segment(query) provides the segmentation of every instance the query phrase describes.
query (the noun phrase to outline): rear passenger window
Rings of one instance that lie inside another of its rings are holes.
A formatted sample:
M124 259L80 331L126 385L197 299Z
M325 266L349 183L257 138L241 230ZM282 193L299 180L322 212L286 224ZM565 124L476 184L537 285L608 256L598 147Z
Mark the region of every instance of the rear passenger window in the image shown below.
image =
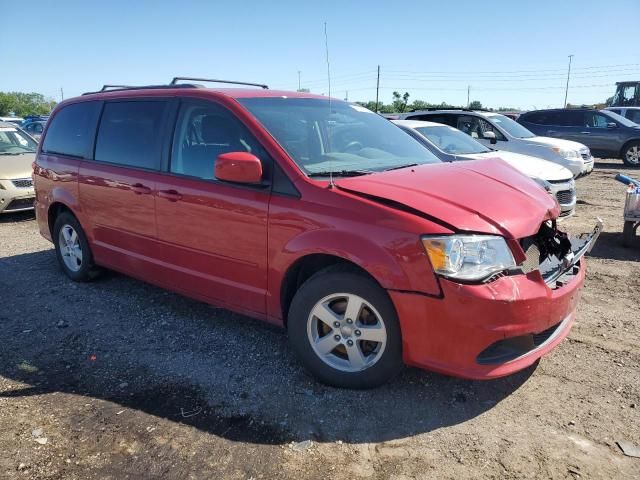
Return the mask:
M97 135L95 154L95 160L147 169L159 169L161 158L161 133L167 102L163 101L125 101L121 102L109 102L105 104Z
M632 121L640 124L640 110L627 110L626 113L626 118L627 118Z
M43 152L51 154L57 154L82 158L90 158L96 125L100 111L101 102L93 101L74 104L63 107L51 120L42 148Z

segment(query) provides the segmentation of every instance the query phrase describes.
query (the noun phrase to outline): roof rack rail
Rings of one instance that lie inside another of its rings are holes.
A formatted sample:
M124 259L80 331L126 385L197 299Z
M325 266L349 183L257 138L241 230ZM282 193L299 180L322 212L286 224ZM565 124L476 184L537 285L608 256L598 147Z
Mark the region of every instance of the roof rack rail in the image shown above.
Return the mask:
M248 82L232 81L216 79L199 78L189 77L174 77L170 84L172 86L178 85L178 81L186 80L189 81L200 81L216 83L220 83L251 86L259 87L263 89L269 89L268 85L264 84L252 83Z
M428 107L426 108L418 108L410 110L411 113L415 112L424 111L433 111L448 110L471 111L491 111L483 108L476 109L472 109L465 107Z
M98 93L110 91L142 90L145 89L162 89L185 88L199 88L203 87L198 85L192 84L174 84L170 85L155 85L137 86L115 85L104 85L101 90L95 91L86 92L82 94L83 96Z
M112 89L125 89L134 88L133 86L125 85L118 85L106 84L105 86L104 84L100 91L106 91Z

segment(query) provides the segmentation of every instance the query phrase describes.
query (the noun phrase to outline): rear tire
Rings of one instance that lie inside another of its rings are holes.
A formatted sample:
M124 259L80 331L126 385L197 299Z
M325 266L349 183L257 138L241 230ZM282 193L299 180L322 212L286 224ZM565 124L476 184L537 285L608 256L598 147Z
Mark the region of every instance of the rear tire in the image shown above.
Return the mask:
M288 317L288 334L293 349L306 369L323 383L342 388L364 389L379 386L398 374L403 369L401 332L395 309L385 290L370 278L358 272L342 267L330 267L309 278L297 291L292 301Z
M626 247L634 247L637 241L636 232L639 224L637 222L629 221L625 221L624 225L623 234L623 245Z
M622 158L625 165L633 167L640 167L640 141L633 141L623 147L622 154Z
M53 239L57 258L64 273L72 280L76 282L84 282L89 281L96 277L100 272L93 262L93 256L86 236L78 220L70 212L62 212L55 220L53 231Z

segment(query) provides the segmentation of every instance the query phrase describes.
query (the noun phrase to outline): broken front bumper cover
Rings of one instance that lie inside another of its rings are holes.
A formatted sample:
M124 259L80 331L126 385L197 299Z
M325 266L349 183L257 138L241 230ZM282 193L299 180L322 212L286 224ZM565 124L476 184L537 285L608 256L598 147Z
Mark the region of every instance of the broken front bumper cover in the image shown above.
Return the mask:
M585 254L590 252L603 229L603 223L599 217L592 232L583 234L570 238L571 246L571 251L564 256L561 260L554 256L549 257L540 263L539 271L547 285L553 285L562 277L573 272L578 266L580 260Z

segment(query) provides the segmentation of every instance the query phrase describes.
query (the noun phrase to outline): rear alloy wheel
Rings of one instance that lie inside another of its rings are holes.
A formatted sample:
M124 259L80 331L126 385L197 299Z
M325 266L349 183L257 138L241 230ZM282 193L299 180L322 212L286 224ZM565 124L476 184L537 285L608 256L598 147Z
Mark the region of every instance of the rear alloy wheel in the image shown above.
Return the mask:
M640 166L640 142L636 141L637 142L633 142L626 146L622 156L625 164L636 167Z
M361 274L349 271L338 271L334 268L315 275L302 285L293 300L289 314L288 329L292 345L305 367L323 382L334 386L350 388L369 388L383 384L402 369L400 331L395 310L387 294L377 283Z
M71 279L78 282L82 282L90 280L95 277L99 271L93 262L93 257L85 234L77 219L73 215L68 212L63 212L56 219L54 226L53 238L57 257L61 267L65 274Z

